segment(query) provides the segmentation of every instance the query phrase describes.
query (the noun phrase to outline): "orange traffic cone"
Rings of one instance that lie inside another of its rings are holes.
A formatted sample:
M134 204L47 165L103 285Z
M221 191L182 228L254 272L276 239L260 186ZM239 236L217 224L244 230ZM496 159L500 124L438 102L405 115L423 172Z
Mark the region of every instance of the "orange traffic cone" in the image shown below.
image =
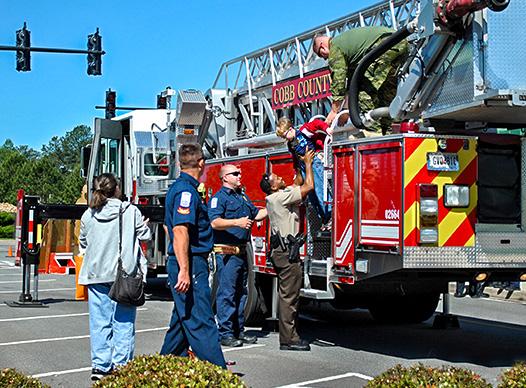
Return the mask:
M7 257L13 257L13 250L12 246L9 246L8 249Z

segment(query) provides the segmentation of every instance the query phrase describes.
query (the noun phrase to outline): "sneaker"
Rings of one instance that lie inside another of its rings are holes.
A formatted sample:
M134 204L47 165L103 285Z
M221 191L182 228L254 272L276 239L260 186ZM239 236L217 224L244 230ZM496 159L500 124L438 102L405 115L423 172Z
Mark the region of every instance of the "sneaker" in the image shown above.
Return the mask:
M110 374L111 374L111 371L104 371L94 368L93 367L91 374L91 380L94 381L98 381Z
M239 339L237 339L233 337L226 337L221 339L221 345L229 347L239 347L243 346L243 341Z
M330 232L332 229L332 220L329 220L329 221L321 226L320 231L323 232Z
M255 344L257 341L257 337L255 336L251 336L244 333L241 333L238 338L240 340L245 344Z
M280 344L280 350L302 351L310 351L311 349L309 343L305 340L302 339L295 343L285 344Z

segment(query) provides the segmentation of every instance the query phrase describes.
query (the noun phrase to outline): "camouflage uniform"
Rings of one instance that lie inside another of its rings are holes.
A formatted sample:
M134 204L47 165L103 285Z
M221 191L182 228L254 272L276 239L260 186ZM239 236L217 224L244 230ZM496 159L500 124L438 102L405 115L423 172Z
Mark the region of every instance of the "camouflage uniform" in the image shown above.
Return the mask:
M328 59L329 67L331 71L331 91L334 101L344 101L347 91L347 80L351 78L354 71L363 57L384 38L389 36L394 31L385 27L362 27L349 30L330 40L330 53ZM365 112L375 108L389 106L396 93L397 82L396 74L400 66L404 61L408 50L407 43L404 41L391 49L376 61L368 68L360 85L359 101L361 111ZM375 122L369 130L385 133L390 129L391 119L384 118Z

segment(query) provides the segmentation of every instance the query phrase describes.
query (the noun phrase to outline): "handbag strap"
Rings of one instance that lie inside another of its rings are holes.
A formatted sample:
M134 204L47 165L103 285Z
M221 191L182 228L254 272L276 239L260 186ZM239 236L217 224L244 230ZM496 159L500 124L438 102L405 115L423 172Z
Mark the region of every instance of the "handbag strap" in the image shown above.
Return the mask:
M119 208L119 242L118 259L119 267L122 267L122 224L123 220L122 213L122 203L121 206Z
M118 262L120 267L122 267L122 242L123 220L123 212L126 210L122 208L122 203L119 209L119 249ZM137 255L137 263L136 263L138 270L141 274L143 273L141 267L140 262L141 254ZM135 244L136 229L135 224L134 227L134 242Z

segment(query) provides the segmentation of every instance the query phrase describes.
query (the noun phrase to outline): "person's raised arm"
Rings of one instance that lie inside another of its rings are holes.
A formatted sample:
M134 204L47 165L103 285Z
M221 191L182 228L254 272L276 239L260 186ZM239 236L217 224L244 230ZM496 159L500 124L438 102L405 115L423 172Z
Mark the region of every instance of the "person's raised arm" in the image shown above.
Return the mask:
M300 186L300 190L302 199L305 199L308 193L314 189L314 184L312 164L315 156L314 151L307 148L305 155L302 159L305 164L305 169L306 171L304 183Z
M177 283L174 287L177 292L186 293L190 287L189 250L189 239L188 224L180 224L173 227L173 245L174 251L179 267L179 271Z

